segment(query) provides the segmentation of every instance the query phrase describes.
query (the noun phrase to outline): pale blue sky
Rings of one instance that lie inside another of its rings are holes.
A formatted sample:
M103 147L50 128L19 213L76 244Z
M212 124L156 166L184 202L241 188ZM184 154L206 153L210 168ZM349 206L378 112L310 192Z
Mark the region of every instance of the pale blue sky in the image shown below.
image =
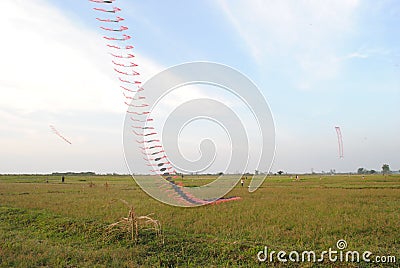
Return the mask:
M355 171L359 167L379 170L385 162L394 170L400 170L400 29L400 4L397 0L377 1L346 0L324 1L227 1L139 1L117 0L116 5L123 9L122 14L132 36L138 63L145 79L169 66L192 61L212 61L232 66L246 75L257 84L269 103L275 120L277 148L273 171L304 172L335 169L339 171ZM29 1L15 0L5 2L5 10L0 29L6 41L0 44L1 71L0 86L0 120L0 173L74 171L118 172L127 173L122 153L122 128L124 111L119 90L105 46L92 4L87 1L35 0ZM341 126L344 142L344 159L338 159L335 126ZM72 141L72 145L65 144L50 131L49 125L53 125Z

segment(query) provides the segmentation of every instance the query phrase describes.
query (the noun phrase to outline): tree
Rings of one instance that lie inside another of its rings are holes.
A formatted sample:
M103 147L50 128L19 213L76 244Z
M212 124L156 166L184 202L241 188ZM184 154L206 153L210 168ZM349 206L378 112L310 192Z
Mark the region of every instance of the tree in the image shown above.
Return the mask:
M371 174L375 174L377 172L374 170L370 170L369 173Z
M357 173L360 174L364 174L365 173L365 169L363 168L358 168Z
M382 172L383 174L387 174L390 173L390 168L388 164L384 164L382 167Z
M279 175L282 175L284 172L281 170L277 172Z

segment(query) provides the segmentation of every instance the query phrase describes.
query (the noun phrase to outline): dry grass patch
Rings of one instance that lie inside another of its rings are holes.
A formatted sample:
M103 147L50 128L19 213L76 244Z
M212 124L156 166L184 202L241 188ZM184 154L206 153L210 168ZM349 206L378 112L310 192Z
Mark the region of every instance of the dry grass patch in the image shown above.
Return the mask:
M130 234L131 240L138 241L139 235L139 230L151 230L155 231L157 236L162 244L164 243L164 239L162 234L161 223L156 219L149 217L154 214L152 213L145 216L137 216L133 205L131 205L126 201L122 199L116 199L111 202L119 201L118 200L125 204L129 209L127 217L121 217L119 221L113 223L107 226L106 231L106 237L112 237L115 232L126 232Z

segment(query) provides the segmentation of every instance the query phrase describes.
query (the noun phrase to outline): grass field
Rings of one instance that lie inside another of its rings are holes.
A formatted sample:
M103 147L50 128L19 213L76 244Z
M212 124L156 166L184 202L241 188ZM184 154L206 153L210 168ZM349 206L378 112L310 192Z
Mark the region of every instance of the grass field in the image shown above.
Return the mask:
M250 195L245 187L237 186L228 196L241 196L242 200L194 208L178 208L159 203L148 196L135 184L131 177L119 176L66 177L65 183L61 183L61 177L42 176L2 175L0 181L0 267L41 267L138 267L165 267L266 266L257 261L257 253L266 246L271 250L299 251L312 250L319 252L335 247L338 239L345 239L348 245L347 250L370 251L375 255L395 255L397 263L381 264L382 267L399 267L400 260L400 176L366 176L364 180L359 176L301 176L301 181L294 181L286 176L275 176L268 178L260 189ZM121 232L111 236L105 235L105 227L129 213L127 207L121 202L110 202L114 199L123 199L132 204L139 215L151 214L162 223L165 242L161 243L153 230L140 230L138 243L131 240L128 233ZM289 263L284 265L308 267L327 265L334 267L369 267L368 263L331 263L327 261L323 263ZM186 185L203 184L211 178L187 177L182 181ZM274 266L285 266L274 261Z

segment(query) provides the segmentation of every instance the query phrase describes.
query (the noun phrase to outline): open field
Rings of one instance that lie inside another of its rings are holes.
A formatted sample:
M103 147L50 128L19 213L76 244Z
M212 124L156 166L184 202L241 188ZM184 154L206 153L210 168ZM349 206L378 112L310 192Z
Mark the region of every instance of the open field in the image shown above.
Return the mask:
M260 189L250 195L245 187L237 186L228 196L241 196L242 200L196 208L184 209L161 204L145 194L133 181L131 177L117 176L66 177L66 183L61 183L60 177L40 176L0 176L0 267L16 266L85 267L91 266L110 267L162 266L166 267L207 266L260 266L256 254L266 246L271 250L299 251L312 250L319 252L335 247L339 239L347 240L347 250L370 251L375 255L395 255L398 263L386 264L381 267L398 267L400 260L400 175L370 175L363 179L359 176L301 176L301 181L294 181L286 176L276 176L268 178ZM121 202L110 203L114 199L123 199L132 204L138 215L151 214L162 223L165 243L161 243L152 230L141 230L137 244L130 240L129 234L122 232L113 236L105 236L105 227L127 214L128 210ZM194 176L183 179L184 185L196 185L212 179ZM333 266L370 267L365 263L325 263ZM316 263L304 263L300 266L318 266Z

